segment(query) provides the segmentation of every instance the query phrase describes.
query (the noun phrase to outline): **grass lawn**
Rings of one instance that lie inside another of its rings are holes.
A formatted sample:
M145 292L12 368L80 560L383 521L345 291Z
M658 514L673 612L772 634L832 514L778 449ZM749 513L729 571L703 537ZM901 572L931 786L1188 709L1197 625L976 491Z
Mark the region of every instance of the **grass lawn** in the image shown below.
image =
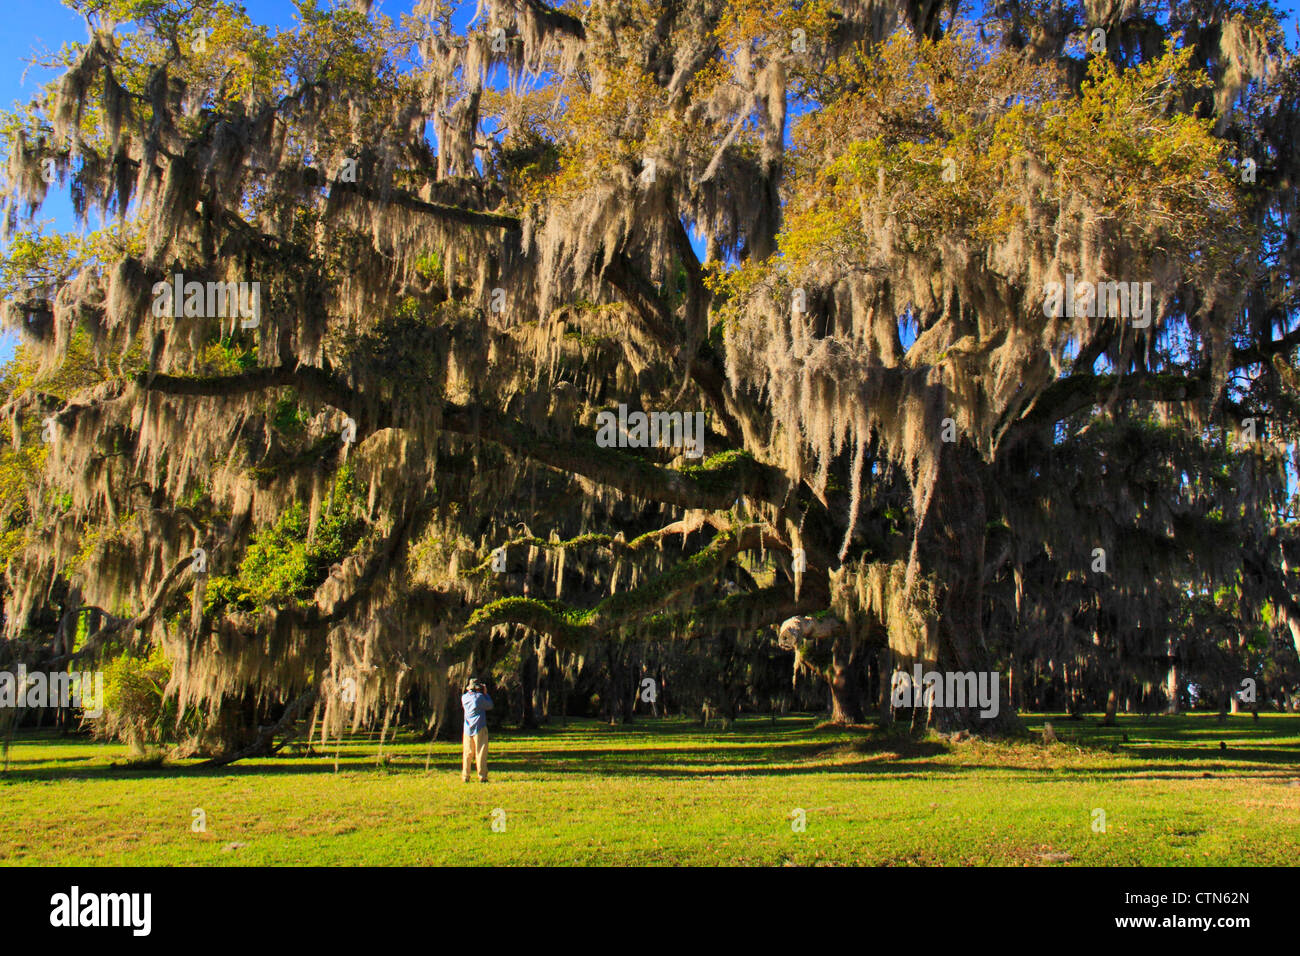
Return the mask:
M820 729L813 718L745 719L726 731L677 720L643 721L623 728L576 720L537 732L502 731L492 741L491 783L461 783L458 743L423 744L405 737L384 748L392 762L380 765L373 740L344 741L336 773L333 754L247 761L218 770L124 768L125 748L37 732L18 736L0 780L0 862L9 865L237 865L604 864L1291 865L1300 846L1300 715L1234 716L1221 725L1213 714L1179 717L1122 717L1116 728L1052 717L1059 743L913 740L871 729ZM206 833L191 830L195 808L206 813ZM1105 832L1094 832L1094 809L1105 810ZM1045 718L1036 714L1025 723L1037 735ZM796 833L799 809L807 826Z

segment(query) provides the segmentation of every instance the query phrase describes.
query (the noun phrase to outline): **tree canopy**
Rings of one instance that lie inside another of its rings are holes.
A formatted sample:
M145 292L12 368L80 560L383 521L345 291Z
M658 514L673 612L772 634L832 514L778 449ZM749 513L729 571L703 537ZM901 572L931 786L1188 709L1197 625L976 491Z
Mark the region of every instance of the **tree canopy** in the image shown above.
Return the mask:
M886 707L892 670L1005 671L1013 686L997 718L968 707L933 712L939 725L1005 726L1022 676L1044 661L1075 689L1161 683L1179 665L1225 695L1281 637L1300 647L1292 484L1297 426L1295 135L1300 71L1269 5L1253 2L854 0L480 0L471 23L449 5L422 0L400 16L303 0L293 29L261 27L238 5L214 0L69 0L86 17L89 39L51 57L60 74L31 104L5 115L3 324L24 337L5 392L13 439L1 462L6 639L52 659L164 652L172 663L168 692L208 748L232 754L250 743L249 713L290 722L315 703L325 729L392 717L411 702L436 721L454 682L513 653L597 655L628 639L674 649L716 634L756 635L794 651L794 668L830 681L836 720L860 714L868 658ZM82 233L47 233L38 211L55 183L69 187ZM610 447L600 415L644 412Z

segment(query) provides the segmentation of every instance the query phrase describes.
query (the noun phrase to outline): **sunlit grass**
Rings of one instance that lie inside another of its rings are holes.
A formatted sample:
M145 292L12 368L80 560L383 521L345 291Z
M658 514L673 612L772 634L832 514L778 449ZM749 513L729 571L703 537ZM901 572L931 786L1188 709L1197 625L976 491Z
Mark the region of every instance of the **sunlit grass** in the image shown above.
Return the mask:
M392 763L379 764L374 740L351 741L321 756L286 756L202 771L183 764L144 769L125 767L125 748L40 733L19 736L0 782L0 861L9 864L400 864L711 864L1292 865L1300 838L1300 715L1238 716L1221 725L1212 714L1187 717L1122 718L1115 728L1051 717L1060 742L1047 747L1036 741L1043 717L1026 719L1036 737L1017 742L916 740L866 728L850 731L819 727L809 718L745 719L726 732L679 721L645 721L619 728L582 720L532 733L503 731L493 738L490 784L461 783L459 743L423 744L405 737L384 748ZM206 832L192 831L195 808L206 813ZM1105 811L1106 832L1094 832L1094 811ZM800 809L807 829L795 831Z

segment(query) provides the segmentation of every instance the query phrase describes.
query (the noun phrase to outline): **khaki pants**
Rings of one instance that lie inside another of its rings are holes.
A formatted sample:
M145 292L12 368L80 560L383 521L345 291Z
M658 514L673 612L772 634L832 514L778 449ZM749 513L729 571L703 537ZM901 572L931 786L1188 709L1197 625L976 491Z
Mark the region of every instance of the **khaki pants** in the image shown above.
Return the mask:
M468 782L472 761L476 766L479 780L486 782L488 770L487 763L488 739L488 733L485 727L477 734L471 736L468 732L463 734L463 747L462 778Z

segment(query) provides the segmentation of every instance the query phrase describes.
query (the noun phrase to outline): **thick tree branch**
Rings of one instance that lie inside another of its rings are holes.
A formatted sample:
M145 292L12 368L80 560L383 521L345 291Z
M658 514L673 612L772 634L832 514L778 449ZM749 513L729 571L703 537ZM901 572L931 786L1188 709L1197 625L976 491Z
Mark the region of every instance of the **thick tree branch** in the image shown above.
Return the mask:
M604 278L619 291L638 316L644 331L675 358L680 356L682 337L675 317L656 289L623 253L615 254L605 270ZM708 401L730 441L743 446L744 435L728 400L725 377L717 364L697 352L686 363L687 371Z
M732 452L677 469L664 467L618 449L599 447L588 430L579 430L581 437L566 441L541 435L519 421L486 408L447 404L442 406L442 430L491 442L515 455L567 473L578 474L605 485L652 500L690 508L726 510L741 494L779 503L783 500L789 483L781 470L757 462L748 454ZM276 366L225 376L199 377L142 374L137 380L142 388L171 395L219 396L291 386L308 396L357 416L357 438L397 422L369 419L360 395L330 371L312 366Z
M253 742L240 750L212 758L197 765L200 770L221 767L245 758L273 754L275 750L272 745L275 737L288 729L297 719L304 709L316 700L319 691L315 686L305 691L287 705L281 717L273 724L260 727Z
M1109 375L1069 375L1051 384L1008 430L1001 446L1002 451L1009 450L1037 431L1050 428L1063 419L1114 398L1120 400L1175 402L1209 399L1209 385L1206 380L1171 374L1122 376Z
M714 578L737 553L759 547L768 537L759 525L748 525L738 529L722 531L703 549L684 559L668 571L639 587L610 595L590 609L578 610L559 603L523 597L506 598L477 609L453 642L444 650L443 663L450 664L468 657L476 640L494 627L511 624L522 625L549 636L561 649L578 649L657 608L662 608L692 589Z
M192 567L193 559L187 555L174 565L157 587L152 598L140 614L130 618L112 618L88 637L80 650L50 660L51 667L94 654L104 642L118 634L141 629L148 625L173 594L172 585L184 572Z

